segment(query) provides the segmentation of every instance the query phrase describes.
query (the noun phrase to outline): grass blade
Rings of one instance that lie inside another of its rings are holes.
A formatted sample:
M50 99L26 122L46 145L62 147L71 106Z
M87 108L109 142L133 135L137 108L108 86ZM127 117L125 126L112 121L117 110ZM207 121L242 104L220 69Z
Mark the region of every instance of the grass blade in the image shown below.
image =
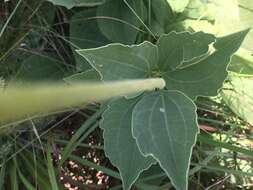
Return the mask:
M18 171L19 177L20 179L22 183L23 183L27 190L36 190L36 189L25 177L20 170Z
M52 148L49 143L48 144L47 149L48 147L47 154L47 162L48 170L49 178L51 185L52 190L59 190L57 180L55 173L55 170L53 164L51 155L52 151Z
M6 164L5 159L1 165L0 176L0 190L3 190L3 187L5 179L6 168Z

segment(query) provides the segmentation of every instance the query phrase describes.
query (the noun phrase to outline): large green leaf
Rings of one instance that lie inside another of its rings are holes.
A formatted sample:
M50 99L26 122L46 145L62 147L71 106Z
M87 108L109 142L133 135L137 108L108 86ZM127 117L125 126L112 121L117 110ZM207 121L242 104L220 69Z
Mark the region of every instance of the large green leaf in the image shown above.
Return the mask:
M171 90L178 90L184 93L188 96L194 99L197 96L213 96L217 94L217 90L221 87L227 75L227 71L226 70L229 63L232 55L240 46L249 30L239 32L220 38L218 38L214 45L215 51L209 55L195 61L190 64L188 64L184 67L178 68L173 71L162 71L162 76L166 81L167 88ZM167 49L166 43L163 48Z
M135 140L132 135L131 128L132 115L132 111L135 105L139 98L133 99L128 100L123 98L117 100L110 103L108 108L103 115L103 119L100 125L104 130L105 150L106 155L110 158L110 160L119 170L122 178L124 189L129 190L142 171L150 167L155 161L152 157L144 157L139 150Z
M185 62L197 57L202 56L202 55L207 53L209 49L209 45L213 42L215 41L215 37L213 35L200 32L194 33L184 32L180 33L172 32L166 35L162 35L159 39L157 44L159 49L159 67L164 70L173 70L175 69Z
M145 96L138 102L133 111L133 121L132 119L133 134L141 151L145 156L152 155L159 163L169 177L172 182L177 189L178 190L187 190L189 164L191 155L192 148L195 143L198 130L196 118L196 108L193 102L183 94L177 91L162 91L160 92L155 92Z
M184 93L188 96L194 99L197 96L212 96L217 94L217 90L221 87L227 75L227 71L226 70L232 55L240 46L249 30L246 30L216 39L212 49L208 48L215 39L213 35L199 32L191 34L186 32L180 33L173 32L167 35L163 35L158 41L158 47L148 42L144 42L139 45L126 46L121 44L112 44L98 48L80 50L77 52L81 55L100 73L103 80L131 79L140 78L146 78L151 76L155 77L160 76L166 80L166 87L170 90L178 90Z
M224 100L231 109L240 117L252 125L253 125L253 79L251 78L245 78L241 77L231 76L230 78L230 82L226 83L223 90L222 89L221 94Z
M51 2L56 5L64 6L69 9L73 8L74 7L90 7L99 5L105 2L105 0L46 0L50 2Z
M123 0L110 0L99 7L97 11L98 20L98 24L100 29L105 36L110 40L114 42L117 42L125 44L134 44L137 38L137 34L140 32L139 28L142 24L139 18L144 21L146 18L146 9L144 4L142 0L129 0L125 1L131 6L129 8Z
M158 61L158 52L156 46L148 42L145 42L139 45L126 46L121 44L111 44L103 47L91 49L83 50L79 50L78 53L88 60L91 65L100 73L103 80L110 80L127 79L146 78L150 75L152 70Z

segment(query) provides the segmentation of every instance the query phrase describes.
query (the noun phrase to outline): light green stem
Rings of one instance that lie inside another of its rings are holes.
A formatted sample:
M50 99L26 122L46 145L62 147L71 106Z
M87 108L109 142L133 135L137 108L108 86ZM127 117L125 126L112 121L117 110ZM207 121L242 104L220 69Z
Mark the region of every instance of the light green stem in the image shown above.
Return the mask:
M45 115L49 114L53 112L63 111L67 109L81 107L90 102L95 101L99 101L109 99L109 98L127 95L157 88L162 89L165 85L165 81L162 79L146 79L142 80L131 80L118 82L98 83L85 83L83 84L79 83L71 85L59 84L35 84L23 87L16 85L12 85L3 90L0 90L0 124L4 124L34 117L40 115Z

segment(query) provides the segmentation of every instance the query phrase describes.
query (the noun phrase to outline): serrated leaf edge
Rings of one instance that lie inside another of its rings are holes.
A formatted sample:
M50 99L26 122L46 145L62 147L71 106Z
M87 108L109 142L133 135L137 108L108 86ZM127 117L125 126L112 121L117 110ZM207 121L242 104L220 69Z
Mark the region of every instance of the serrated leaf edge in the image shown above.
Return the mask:
M81 52L84 52L92 50L92 51L97 50L98 50L109 47L113 46L117 46L117 45L127 48L140 47L145 44L149 44L150 45L154 47L152 48L155 48L158 55L158 49L157 45L154 44L148 41L145 41L141 43L136 45L137 44L130 45L126 45L119 43L115 43L107 44L107 45L95 48L83 49L75 50L78 54L87 60L91 66L93 68L99 73L101 80L101 81L105 82L105 79L104 81L103 76L101 72L96 68L92 62L92 60L86 56L82 55Z

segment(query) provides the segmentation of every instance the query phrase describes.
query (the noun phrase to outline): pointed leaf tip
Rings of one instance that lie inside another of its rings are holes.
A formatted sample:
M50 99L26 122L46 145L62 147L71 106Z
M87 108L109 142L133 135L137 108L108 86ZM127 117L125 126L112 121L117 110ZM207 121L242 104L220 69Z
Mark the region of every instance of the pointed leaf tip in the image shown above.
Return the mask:
M188 173L190 160L191 156L192 148L196 141L196 136L198 132L197 122L196 107L192 101L182 93L177 91L162 91L160 92L153 92L143 97L136 105L133 110L132 121L133 134L141 151L145 156L152 155L159 163L171 180L177 190L186 190L188 185Z
M157 162L150 156L145 158L141 153L137 145L135 140L132 135L131 125L132 117L132 112L135 105L138 102L139 98L129 99L122 98L117 100L110 102L107 109L102 116L103 120L101 121L100 126L104 131L103 135L105 143L105 152L114 166L115 166L119 169L123 184L124 190L129 190L133 184L137 179L142 171L150 167L153 163Z

